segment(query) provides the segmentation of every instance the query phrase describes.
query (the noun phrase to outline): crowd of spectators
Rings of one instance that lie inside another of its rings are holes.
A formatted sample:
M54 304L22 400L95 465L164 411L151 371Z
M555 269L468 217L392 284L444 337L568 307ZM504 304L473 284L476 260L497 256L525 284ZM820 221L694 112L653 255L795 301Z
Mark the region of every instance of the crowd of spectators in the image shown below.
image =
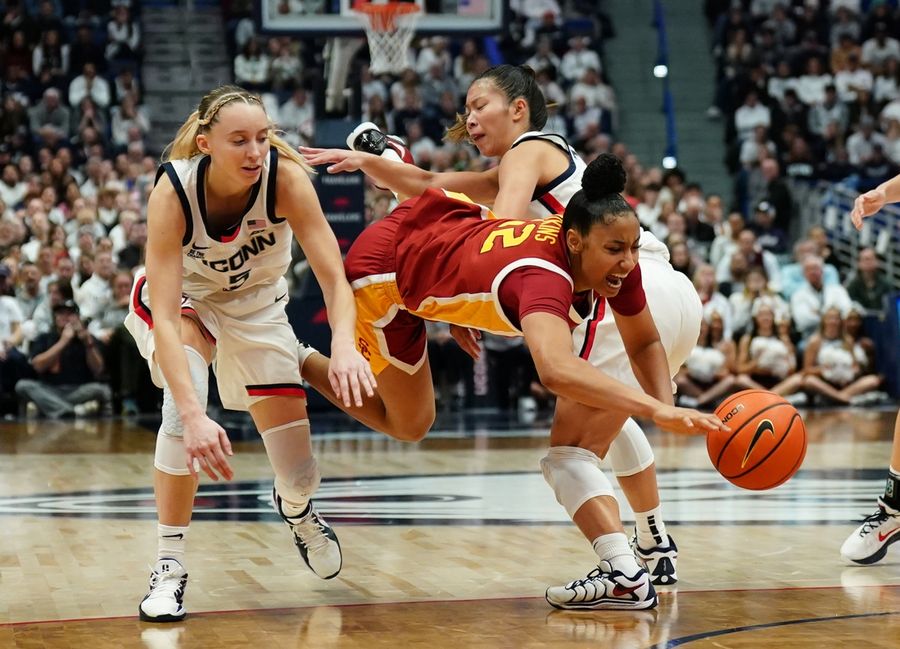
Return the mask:
M716 95L708 116L724 118L728 168L735 174L735 201L745 215L759 199L762 188L770 177L765 164L776 165L787 178L842 181L864 192L900 171L900 18L896 0L706 0L707 12L713 33L712 53L717 63ZM778 211L775 221L785 230L791 216Z
M616 136L616 94L604 78L603 40L611 34L610 21L585 2L577 22L553 0L513 2L512 34L500 43L505 62L530 64L553 107L545 130L565 135L587 161L607 150L622 158L629 176L625 192L643 225L669 246L673 266L693 279L704 306L704 324L698 347L677 378L683 404L708 406L740 387L764 387L802 403L813 397L826 403L853 404L883 399L873 343L863 334L863 316L882 307L882 297L892 289L878 274L878 256L872 248L860 251L857 268L839 267L821 227L794 236L794 200L784 176L824 176L848 150L867 152L869 169L878 145L866 149L837 135L836 122L814 112L790 74L766 68L772 44L755 45L757 36L778 32L791 66L833 68L836 48L827 40L814 47L799 17L823 34L849 18L813 3L748 2L726 10L715 21L716 54L723 60L717 107L727 116L738 167L735 199L706 192L681 171L644 166ZM20 411L14 393L48 417L78 416L108 402L116 413L157 407L144 365L122 325L133 272L141 263L147 231L143 213L160 152L144 150L149 117L141 106L141 28L129 1L6 0L0 34L0 170L0 410ZM462 36L418 39L409 53L410 67L397 75L373 76L363 62L358 69L363 118L406 139L419 165L435 170L482 170L493 164L468 145L443 143L443 131L461 111L469 81L492 64L480 41ZM294 144L315 143L317 47L298 39L261 37L246 14L247 3L231 2L229 20L235 82L260 92L274 121ZM446 403L483 403L532 411L536 403L549 402L520 339L486 338L484 364L473 364L452 341L445 327L429 327L429 346L440 399ZM897 105L896 92L887 102L883 83L880 110L873 93L864 107L858 87L852 104L822 84L822 105L843 106L847 126L871 135ZM366 221L381 219L392 208L391 194L367 187ZM856 12L857 39L864 47L870 15ZM882 22L894 15L873 7L872 39ZM792 93L800 104L783 109ZM832 135L819 138L816 124Z
M126 311L133 270L142 263L146 231L143 214L146 195L155 175L156 157L146 153L144 138L150 125L142 104L140 79L142 51L138 3L125 0L5 0L0 8L0 291L0 411L16 414L19 403L31 403L46 417L70 417L104 407L133 412L139 408L146 371L121 324Z

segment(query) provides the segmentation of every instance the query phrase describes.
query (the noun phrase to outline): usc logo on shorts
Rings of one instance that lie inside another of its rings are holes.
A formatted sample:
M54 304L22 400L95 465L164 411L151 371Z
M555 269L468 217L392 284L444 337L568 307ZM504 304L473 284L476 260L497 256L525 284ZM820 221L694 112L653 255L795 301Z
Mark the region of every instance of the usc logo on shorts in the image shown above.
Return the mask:
M357 341L357 345L361 355L368 361L372 360L371 359L371 352L367 341L363 337L359 337Z

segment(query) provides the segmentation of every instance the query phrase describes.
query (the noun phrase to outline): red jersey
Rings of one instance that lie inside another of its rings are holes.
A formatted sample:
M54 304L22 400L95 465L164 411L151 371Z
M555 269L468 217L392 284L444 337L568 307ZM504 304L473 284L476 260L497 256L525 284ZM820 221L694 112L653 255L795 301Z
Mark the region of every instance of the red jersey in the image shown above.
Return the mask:
M521 335L521 318L531 312L548 312L567 320L572 328L591 313L592 292L573 294L574 285L566 245L561 231L562 217L557 215L541 220L494 219L486 208L437 190L428 190L417 201L405 203L393 213L401 219L396 227L395 254L396 284L404 305L409 312L426 319L456 324L505 335ZM645 303L638 269L629 276L612 306L618 310L639 311Z

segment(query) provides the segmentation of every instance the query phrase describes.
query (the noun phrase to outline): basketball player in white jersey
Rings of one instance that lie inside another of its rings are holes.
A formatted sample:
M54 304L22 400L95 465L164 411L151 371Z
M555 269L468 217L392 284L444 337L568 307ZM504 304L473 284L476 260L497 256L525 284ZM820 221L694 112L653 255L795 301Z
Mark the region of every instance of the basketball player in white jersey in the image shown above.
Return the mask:
M843 543L840 552L842 558L849 562L862 565L871 565L884 558L890 545L900 540L900 410L895 421L892 449L888 473L883 494L878 498L876 511L864 519L861 525L854 530ZM874 189L857 197L850 215L852 222L858 230L862 229L864 219L877 213L887 204L900 202L900 174L886 181Z
M374 124L362 124L348 138L348 146L362 151L301 149L310 165L327 164L330 174L361 169L377 183L402 195L417 195L430 186L462 192L477 202L489 204L500 218L525 214L536 219L563 212L571 196L579 189L585 164L561 136L539 132L547 118L546 102L528 67L502 65L490 69L474 80L467 93L466 114L448 132L448 140L470 140L484 156L501 158L498 166L490 171L433 173L397 161L412 162L399 139L378 133ZM551 451L542 462L545 477L601 559L630 553L625 535L598 535L593 499L614 493L598 466L600 460L591 449L591 432L622 428L608 452L612 468L636 515L635 551L650 573L655 586L676 584L677 547L667 532L661 514L653 454L642 430L633 419L616 423L616 417L559 399L551 432ZM669 266L667 250L648 231L642 234L642 273L645 265L643 256L653 257L644 280L645 291L666 352L671 377L676 373L698 338L702 307L693 287ZM637 385L625 348L609 308L575 329L575 350L612 377ZM602 573L585 589L582 579L559 589L549 589L547 596L552 605L567 608L601 608L622 606L605 595ZM473 332L454 330L454 338L474 357L480 350ZM672 387L659 385L652 396L672 404ZM303 374L311 383L314 366Z
M200 470L214 480L232 478L230 442L223 428L206 416L209 364L213 364L223 405L228 409L249 411L261 435L275 474L272 503L293 534L293 540L307 566L323 580L337 576L343 561L336 535L310 501L321 479L311 446L305 396L301 383L294 334L284 311L288 292L285 278L293 235L299 240L323 289L333 336L329 381L344 403L362 403L362 392L372 395L375 378L354 344L355 306L335 238L322 212L303 160L277 137L258 97L236 86L223 86L208 93L180 130L168 150L149 199L146 271L136 277L126 324L151 368L154 381L164 389L164 402L155 455L155 487L158 515L158 559L151 574L149 591L138 608L142 621L175 622L186 615L183 599L187 581L183 556Z

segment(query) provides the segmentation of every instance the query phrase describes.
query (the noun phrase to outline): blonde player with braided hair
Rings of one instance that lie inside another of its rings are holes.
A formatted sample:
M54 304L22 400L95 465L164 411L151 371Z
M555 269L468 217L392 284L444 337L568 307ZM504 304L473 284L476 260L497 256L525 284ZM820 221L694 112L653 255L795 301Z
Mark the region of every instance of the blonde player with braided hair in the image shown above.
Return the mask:
M151 368L154 381L164 389L164 402L155 455L155 489L158 513L158 558L150 577L150 588L139 607L140 618L152 622L174 622L186 616L183 600L187 579L183 555L200 470L214 480L234 477L227 457L233 454L225 430L206 415L209 364L213 364L223 405L229 409L249 411L262 437L275 474L273 504L293 533L293 540L308 567L322 579L333 578L343 563L338 538L311 503L321 477L311 447L305 397L301 384L294 334L285 312L288 291L284 275L290 263L292 233L300 243L323 290L332 332L330 384L346 405L362 405L362 393L373 394L374 377L353 343L356 312L351 288L346 280L338 244L320 208L304 161L277 136L258 96L234 86L223 86L206 94L168 147L148 203L147 269L136 277L126 324Z

